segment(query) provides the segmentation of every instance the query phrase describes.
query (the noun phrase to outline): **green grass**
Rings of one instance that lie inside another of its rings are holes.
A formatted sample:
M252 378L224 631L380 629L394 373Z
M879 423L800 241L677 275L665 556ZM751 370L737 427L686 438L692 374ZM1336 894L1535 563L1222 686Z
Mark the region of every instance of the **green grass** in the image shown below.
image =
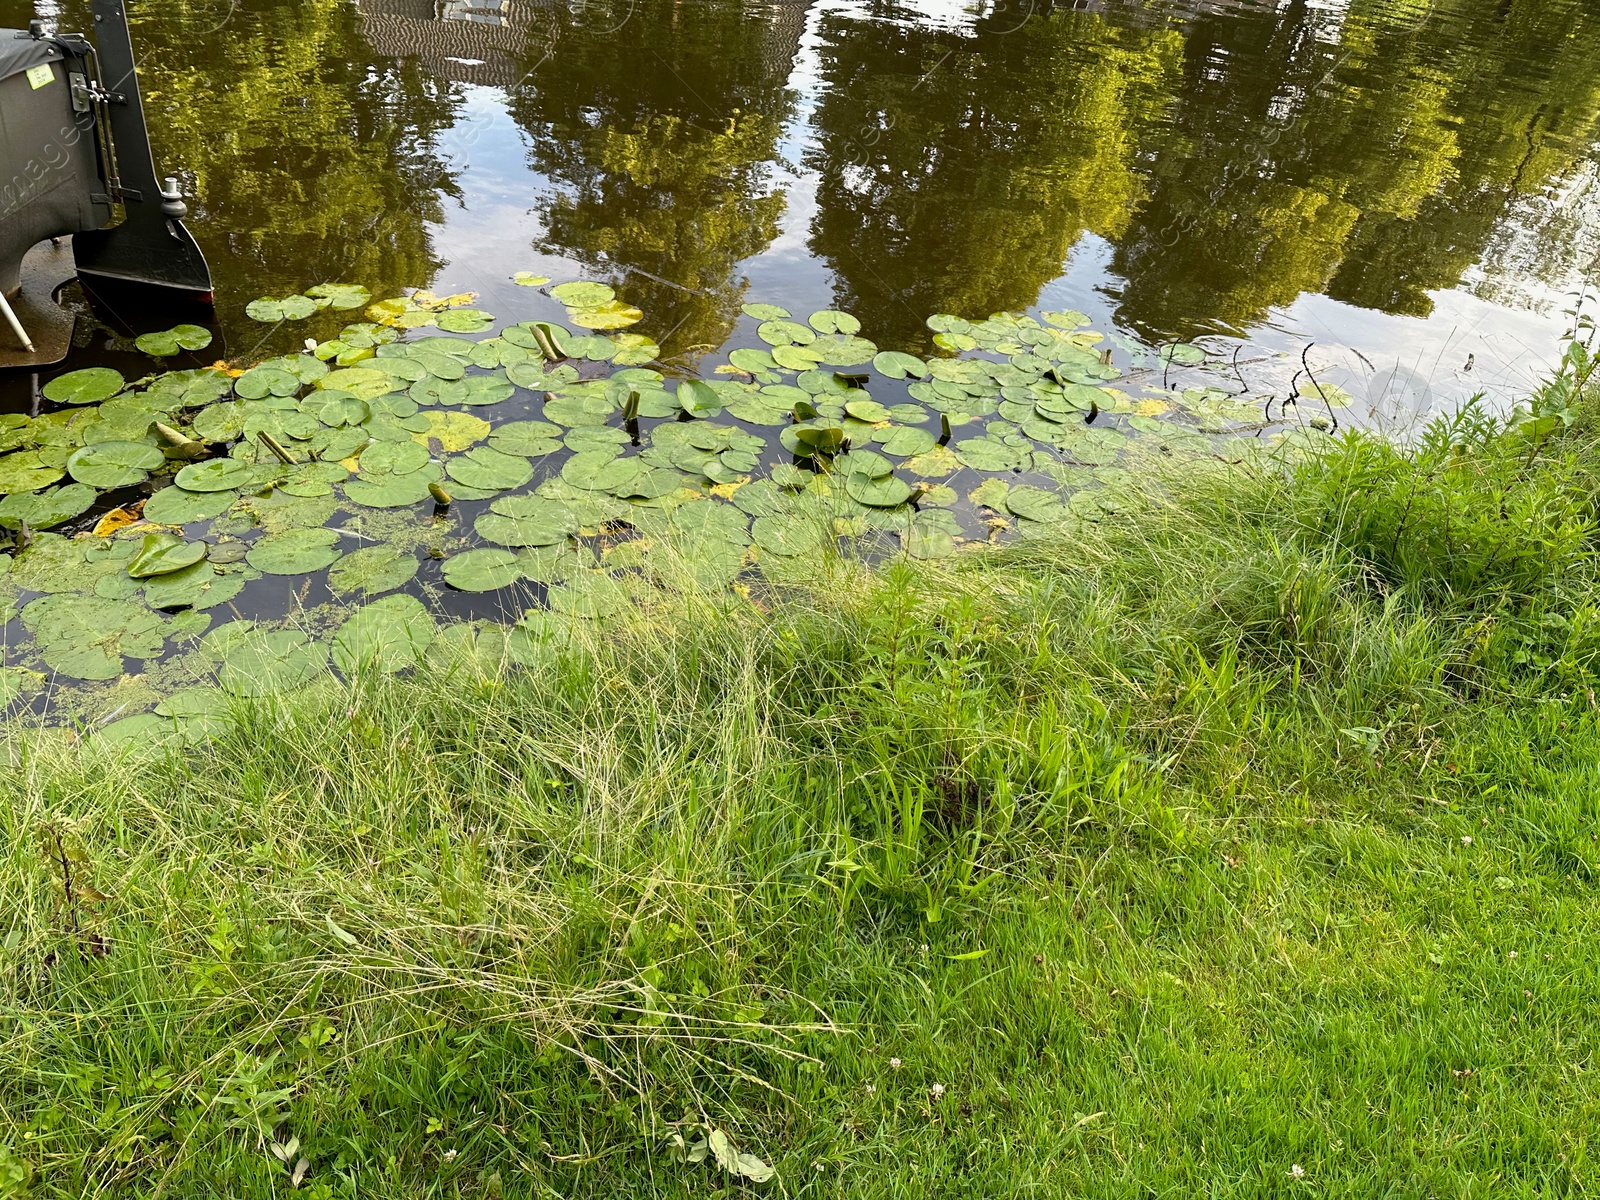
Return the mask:
M1590 1191L1599 852L1600 726L1594 450L1584 420L1545 442L1469 415L1405 450L1353 437L1316 462L1189 476L1122 521L935 566L824 564L729 607L691 596L572 641L526 672L459 667L242 707L234 730L182 754L116 759L62 732L13 730L0 740L0 1196L278 1197L293 1189L271 1146L298 1138L308 1196L885 1196L1554 1196ZM759 1186L672 1156L669 1137L716 1128L778 1170Z

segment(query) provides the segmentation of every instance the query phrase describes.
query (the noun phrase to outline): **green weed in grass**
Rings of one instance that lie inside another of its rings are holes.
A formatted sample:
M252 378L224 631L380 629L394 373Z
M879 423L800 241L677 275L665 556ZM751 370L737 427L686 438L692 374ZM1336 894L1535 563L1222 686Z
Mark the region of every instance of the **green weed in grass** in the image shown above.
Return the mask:
M0 1196L317 1196L930 1195L1578 1195L1588 1188L1597 863L1593 458L1581 415L1547 432L1465 417L1404 450L1351 437L1314 463L1192 476L1089 532L931 564L811 563L734 606L691 598L523 649L526 669L503 670L495 643L460 641L412 675L229 704L216 737L180 751L118 753L62 730L6 733L0 793Z

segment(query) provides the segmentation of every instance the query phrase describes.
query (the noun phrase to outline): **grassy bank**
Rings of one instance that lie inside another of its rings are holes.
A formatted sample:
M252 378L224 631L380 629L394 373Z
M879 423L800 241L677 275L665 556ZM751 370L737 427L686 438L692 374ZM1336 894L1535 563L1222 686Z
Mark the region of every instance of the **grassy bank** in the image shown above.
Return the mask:
M1584 421L1571 415L1507 428L1469 415L1406 452L1354 437L1315 461L1190 473L1117 522L936 565L823 564L728 607L702 598L549 646L539 666L506 674L480 662L239 708L235 729L181 755L118 758L60 734L6 734L0 794L0 1195L262 1196L301 1190L316 1196L704 1196L720 1189L795 1196L1568 1195L1590 1190L1600 793L1595 455ZM714 1149L761 1184L681 1152L715 1130Z

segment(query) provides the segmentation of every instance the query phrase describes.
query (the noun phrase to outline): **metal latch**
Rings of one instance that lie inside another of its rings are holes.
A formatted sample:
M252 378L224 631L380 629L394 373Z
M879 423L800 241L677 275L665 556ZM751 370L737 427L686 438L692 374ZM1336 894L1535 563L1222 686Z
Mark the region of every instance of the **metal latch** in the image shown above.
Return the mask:
M76 72L68 72L68 79L73 111L80 114L90 112L92 103L92 97L88 77L82 73Z

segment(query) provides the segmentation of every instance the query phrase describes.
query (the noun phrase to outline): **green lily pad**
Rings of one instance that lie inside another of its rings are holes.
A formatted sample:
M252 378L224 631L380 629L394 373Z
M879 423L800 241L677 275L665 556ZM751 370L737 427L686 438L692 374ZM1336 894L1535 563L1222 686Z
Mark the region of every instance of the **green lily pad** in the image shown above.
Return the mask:
M135 338L135 344L138 349L153 356L162 357L174 355L182 351L198 351L210 345L213 339L211 332L203 327L191 324L180 324L167 330L145 334Z
M811 517L799 515L770 515L757 517L752 524L751 533L752 539L763 551L780 556L795 556L815 554L831 540L819 521Z
M1160 361L1184 365L1199 365L1205 361L1206 353L1202 347L1188 343L1177 343L1162 346L1159 352Z
M589 308L604 304L615 298L615 291L609 286L594 282L569 282L550 288L550 295L563 304L571 308Z
M111 368L93 367L68 372L49 381L42 388L42 397L55 403L78 405L101 402L120 392L125 384L124 376Z
M179 486L170 486L157 491L146 503L143 513L145 519L159 524L174 525L185 525L213 519L228 510L237 498L237 492L230 489L213 492L194 492Z
M699 380L686 380L679 383L676 393L678 403L684 412L692 416L703 417L713 416L720 412L723 405L723 398L711 384Z
M496 374L474 376L465 380L465 393L458 402L467 406L486 406L500 403L510 398L516 391L504 374Z
M1065 519L1070 512L1058 493L1031 485L1021 484L1010 489L1005 499L1005 505L1013 515L1029 520L1045 522Z
M507 454L486 446L478 446L464 454L452 457L446 462L446 469L451 478L466 486L488 491L509 489L522 486L532 479L533 470L527 459L517 455Z
M265 574L278 575L296 575L307 574L329 566L341 557L340 535L336 530L321 528L290 529L255 542L246 556L251 566Z
M426 417L428 425L427 430L413 434L413 440L426 447L432 441L437 440L444 451L459 452L486 438L491 430L490 422L462 412L429 412L418 415Z
M319 406L316 413L317 420L327 427L358 426L370 419L371 412L366 402L352 395L334 397Z
M82 514L94 503L97 493L93 487L77 482L35 494L11 493L0 499L0 528L17 530L25 522L31 530L43 530Z
M175 484L187 492L210 493L228 491L248 486L259 477L254 465L231 458L220 458L198 463L192 463L182 468L174 478Z
M820 333L852 335L861 329L861 322L851 314L835 310L821 310L810 315L809 324Z
M498 426L489 434L488 446L504 453L532 457L547 455L562 448L563 428L550 422L536 421L517 421Z
M360 455L359 464L362 474L375 473L398 475L408 474L426 467L430 461L428 450L414 441L407 440L403 442L385 442L373 444Z
M122 674L124 656L146 659L160 656L166 640L162 618L135 603L89 596L60 594L40 597L22 608L22 624L33 634L45 663L58 673L80 680L93 681L113 679Z
M445 582L458 590L469 592L488 592L508 586L521 578L521 569L516 554L509 550L497 549L473 549L452 557L443 562L442 571Z
M395 389L391 376L384 371L366 367L349 367L332 371L317 381L317 388L324 390L345 392L361 400L372 400Z
M772 356L777 364L785 369L802 372L815 368L822 360L821 354L808 345L789 344L773 346Z
M479 332L490 327L494 321L493 314L473 308L460 308L448 310L439 314L437 320L438 327L449 332L462 333L470 333Z
M816 340L817 336L816 332L807 326L790 320L778 319L761 322L757 329L757 335L769 345L775 347L789 345L806 345Z
M853 474L845 479L845 490L850 497L860 503L877 508L894 508L908 501L914 493L912 487L896 476L872 478L865 475Z
M881 431L884 435L880 441L875 433L874 438L883 454L907 458L927 453L937 445L937 439L932 431L908 426L897 426Z
M547 599L553 612L589 619L600 619L620 611L631 603L631 596L625 583L609 575L581 572L570 577L565 583L550 588Z
M391 546L380 545L367 547L345 555L329 570L328 583L330 590L341 595L356 591L372 596L404 586L415 576L420 564L414 555Z
M876 344L863 338L852 336L821 337L804 348L821 362L834 366L858 366L871 362L877 352Z
M205 542L189 542L169 534L153 533L145 536L139 550L128 563L127 574L133 579L147 579L176 572L199 563L205 557L208 548Z
M1031 458L1029 452L1021 448L1009 445L994 438L985 437L966 439L956 443L954 450L956 457L962 465L979 470L995 472L1018 470L1027 466Z
M899 379L910 377L920 379L926 377L928 370L927 364L921 359L909 354L897 351L883 351L875 355L872 361L873 367L880 373L890 378Z
M418 664L437 633L436 624L419 600L409 595L399 594L380 598L359 609L341 627L334 637L332 648L333 661L347 677L365 669L374 669L384 673L395 673Z
M574 454L563 466L561 473L562 480L578 488L600 491L609 491L626 483L644 468L637 458L621 458L606 449Z
M343 485L345 496L354 503L370 508L400 508L412 506L430 498L429 483L438 481L427 471L416 471L400 475L375 474L351 479Z
M561 544L578 531L579 522L572 510L563 502L532 495L518 495L495 500L490 506L490 512L477 516L474 530L485 540L509 547L527 547Z
M359 284L323 283L307 289L306 295L311 298L325 300L329 308L338 311L347 311L361 308L371 301L371 294L367 288Z
M410 399L423 406L450 406L464 403L470 388L465 380L448 380L430 376L412 385L406 392Z
M512 276L513 282L520 286L533 287L541 286L549 282L549 278L527 271L518 271Z
M31 492L59 481L65 473L59 466L46 465L39 451L27 450L0 456L0 496Z
M189 608L200 612L227 603L236 597L251 579L259 577L256 572L241 568L222 569L203 560L183 570L149 579L143 587L144 602L155 609Z
M268 366L257 366L243 373L234 383L235 393L244 400L259 400L269 396L286 397L295 395L303 384L296 373L278 367Z
M326 299L321 302L308 296L295 294L280 299L265 297L251 301L246 307L246 314L253 319L265 323L274 323L285 320L303 320L313 315L329 303Z
M609 330L624 328L643 319L643 310L619 300L611 300L603 304L574 309L570 313L570 319L573 324L583 328Z
M165 458L160 449L138 442L111 441L86 446L74 452L66 463L67 472L78 482L102 489L130 486L146 481L149 471L164 464Z
M326 648L298 630L263 632L255 630L252 622L244 621L221 626L207 635L201 645L226 651L217 676L221 688L235 695L247 698L280 694L311 682L323 673L327 657Z
M765 303L749 303L741 306L741 312L759 321L766 321L786 319L791 316L790 311L779 306Z

